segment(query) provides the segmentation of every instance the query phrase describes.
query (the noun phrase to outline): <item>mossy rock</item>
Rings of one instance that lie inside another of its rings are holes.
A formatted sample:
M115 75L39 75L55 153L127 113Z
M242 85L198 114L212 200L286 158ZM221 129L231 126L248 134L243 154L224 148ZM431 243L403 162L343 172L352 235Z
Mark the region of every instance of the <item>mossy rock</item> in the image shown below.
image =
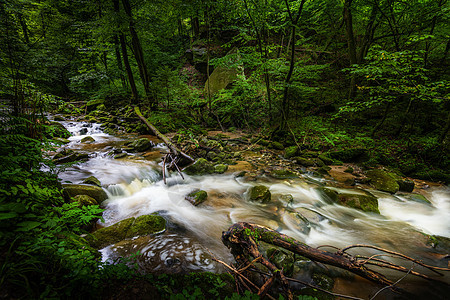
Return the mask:
M268 145L268 148L278 150L284 150L284 146L280 142L274 141L272 142Z
M355 194L351 193L347 194L343 193L338 195L338 204L349 207L361 210L365 212L369 212L380 213L378 207L378 201L376 197L370 193L366 191L362 191L361 190L362 194Z
M383 170L379 169L373 169L375 170L370 170L366 172L367 177L371 180L370 182L373 187L378 190L394 194L395 193L399 190L399 185L396 180L396 176L389 173Z
M298 178L298 175L293 172L289 170L283 169L279 169L277 170L272 170L270 174L271 177L278 179L289 179Z
M73 199L73 202L77 202L80 206L97 205L99 204L95 199L87 195L77 195L71 199Z
M207 96L209 92L211 96L212 95L221 90L224 89L234 81L236 80L239 71L235 68L229 68L220 66L216 67L209 77L205 84L204 93Z
M378 200L374 195L369 192L363 190L359 190L357 194L353 193L338 192L335 190L325 187L320 187L316 189L319 194L325 202L330 203L336 203L344 206L353 208L361 210L365 212L369 212L380 213L378 207Z
M158 215L153 214L151 215L144 215L137 218L132 217L121 221L112 225L98 230L91 234L87 239L90 245L95 248L100 249L112 244L114 244L123 240L135 237L141 235L157 234L163 232L166 227L165 219Z
M347 149L339 151L331 152L328 154L332 159L337 160L344 162L358 162L366 160L368 158L367 153L367 149L363 148L354 148L350 149Z
M208 196L206 191L197 189L193 191L186 196L185 199L195 206L196 206L206 201L207 197Z
M70 140L69 140L65 138L62 138L57 137L53 138L53 140L60 144L66 144L70 143Z
M68 138L72 135L71 134L61 123L55 121L51 121L50 124L51 128L46 130L46 136L51 137Z
M426 244L434 248L440 252L445 253L450 253L450 238L436 235L427 235L427 240Z
M289 159L299 154L299 148L296 146L291 146L284 149L285 153L284 157L288 159Z
M80 142L83 143L87 143L87 144L95 142L95 139L91 136L85 136L87 137L83 137Z
M132 143L128 146L134 149L134 151L138 152L142 152L147 150L154 146L154 145L151 141L146 138L141 138L132 142Z
M321 154L317 157L322 160L324 164L328 165L332 165L334 161L326 155L325 154Z
M61 156L64 154L58 154L53 157L53 161L57 164L67 163L76 161L85 160L89 159L89 154L81 152L75 152L71 150L67 152L71 154L69 154L65 156Z
M191 175L205 175L214 173L214 166L204 158L197 159L194 163L187 167L183 170L186 174Z
M86 103L87 109L88 111L92 111L96 109L98 110L97 107L102 104L104 104L105 100L103 99L91 99Z
M253 202L267 203L271 201L271 192L270 192L268 187L261 185L257 186L255 186L250 188L249 193L249 200Z
M101 187L101 183L95 176L91 176L87 178L82 181L83 184L95 185L96 186Z
M119 159L127 157L129 155L125 152L121 152L123 153L116 154L114 157L114 159Z
M220 174L221 174L225 173L228 169L228 165L223 164L219 164L214 166L214 172Z
M411 201L427 204L432 204L426 197L420 194L417 194L413 193L415 194L410 194L404 195L405 198Z
M126 238L132 238L138 236L144 235L161 233L165 230L166 222L164 218L158 215L153 214L151 215L144 215L137 217L130 227L126 234Z
M315 166L315 164L314 160L303 157L296 156L298 157L293 157L293 160L295 160L297 164L298 164L305 167L311 167Z
M63 194L64 196L67 200L78 195L87 195L95 199L99 204L105 200L107 199L107 195L105 191L100 187L91 185L75 184L64 184L62 185L63 189Z

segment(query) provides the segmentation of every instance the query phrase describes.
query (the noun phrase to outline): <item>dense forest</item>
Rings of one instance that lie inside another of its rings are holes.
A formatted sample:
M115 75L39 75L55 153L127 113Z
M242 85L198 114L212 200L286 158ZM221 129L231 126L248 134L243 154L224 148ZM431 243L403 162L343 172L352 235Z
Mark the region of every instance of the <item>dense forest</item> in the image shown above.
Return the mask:
M72 159L68 165L60 164L54 153L71 134L48 114L102 124L108 134L155 134L138 116L136 111L165 138L165 134L191 157L218 162L218 158L206 154L216 147L212 142L202 144L202 136L211 131L238 133L248 138L248 143L288 159L297 158L296 163L306 168L313 167L316 176L327 176L331 166L352 163L357 170L384 169L389 176L445 185L450 182L450 109L449 92L450 8L448 0L215 0L0 0L0 153L1 157L0 210L0 298L114 298L114 288L128 283L141 291L163 297L238 297L233 291L233 278L206 273L169 276L138 273L133 267L133 258L125 258L113 264L101 261L98 251L86 242L93 225L102 215L102 205L81 205L64 197L58 174L83 157ZM188 283L185 290L179 289L179 282ZM308 293L321 299L330 295ZM242 292L240 296L250 298L256 295ZM233 164L224 158L222 164Z

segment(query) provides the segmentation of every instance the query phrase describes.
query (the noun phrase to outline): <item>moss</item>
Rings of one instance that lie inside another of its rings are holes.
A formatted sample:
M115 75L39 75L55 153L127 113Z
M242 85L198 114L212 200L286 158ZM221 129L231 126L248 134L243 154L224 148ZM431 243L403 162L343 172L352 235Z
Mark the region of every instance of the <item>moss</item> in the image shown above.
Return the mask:
M282 144L279 142L274 141L272 142L267 146L271 149L281 150L285 149L284 148L283 144Z
M379 169L373 169L375 170L370 170L366 173L367 177L371 179L371 184L375 189L386 192L395 194L399 189L399 185L396 180L395 176L383 170Z
M95 176L91 176L87 178L82 181L82 183L87 184L94 185L100 187L101 187L101 183Z
M378 203L377 198L370 193L362 190L362 194L338 194L338 203L345 206L361 210L365 212L369 212L380 213L378 207Z
M186 172L189 175L204 175L214 173L214 166L205 159L201 158L197 160L194 163L187 167L182 171Z
M132 142L129 146L135 150L137 152L141 152L145 151L149 149L153 146L153 143L149 140L146 138L141 138Z
M350 173L351 175L354 171L355 170L351 167L349 167L344 170L345 173Z
M323 154L319 155L318 158L322 160L326 165L332 165L333 163L333 159L329 158L327 155Z
M298 164L305 167L310 167L315 166L315 162L311 159L305 158L306 157L302 157L296 156L298 157L293 157L293 161L294 159L297 163Z
M98 202L93 198L87 195L77 195L71 199L75 200L73 201L76 202L81 206L96 205L98 205Z
M135 218L128 218L112 225L108 227L102 228L96 231L87 239L91 246L95 248L100 249L112 244L116 243L124 239L125 239L128 230L131 226L135 220Z
M249 194L249 200L251 201L255 201L263 203L267 203L271 201L271 194L269 190L266 186L258 185L260 186L255 186L250 189Z
M346 162L354 162L363 161L367 159L367 149L363 148L353 148L351 149L347 149L339 151L331 152L329 153L329 157L333 158L332 159L341 161Z

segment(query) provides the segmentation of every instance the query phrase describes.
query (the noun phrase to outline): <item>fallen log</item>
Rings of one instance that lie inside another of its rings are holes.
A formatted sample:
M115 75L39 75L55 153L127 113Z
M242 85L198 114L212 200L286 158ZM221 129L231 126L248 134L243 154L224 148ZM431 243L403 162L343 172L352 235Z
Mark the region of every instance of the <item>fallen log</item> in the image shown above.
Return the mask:
M168 167L169 170L177 170L180 174L183 178L183 176L178 165L180 163L186 165L194 161L194 159L182 151L173 143L172 143L170 139L163 134L150 122L144 117L140 111L139 107L135 106L134 110L136 114L139 118L157 137L163 141L165 145L169 148L169 152L164 159L163 172L163 178L165 183L165 170L166 162L169 158L170 160Z
M242 265L249 265L249 258L257 259L263 265L275 276L279 278L289 298L292 298L288 282L292 280L284 275L283 270L279 270L272 262L261 254L258 248L258 242L261 241L276 246L281 247L294 253L310 259L316 262L331 265L351 272L373 282L400 292L401 290L395 287L395 283L390 280L380 273L369 268L370 262L374 261L377 267L392 269L447 285L445 282L439 281L424 274L403 267L375 257L380 255L375 255L372 257L366 258L362 261L357 257L344 252L348 249L358 247L364 247L378 250L411 262L434 271L450 271L450 268L440 268L427 265L405 255L384 249L368 245L352 245L342 250L340 249L334 253L321 250L317 248L313 248L290 237L265 227L259 225L243 222L232 224L228 231L222 233L222 241L228 247L238 263ZM263 291L267 292L265 284ZM268 285L272 285L271 281Z

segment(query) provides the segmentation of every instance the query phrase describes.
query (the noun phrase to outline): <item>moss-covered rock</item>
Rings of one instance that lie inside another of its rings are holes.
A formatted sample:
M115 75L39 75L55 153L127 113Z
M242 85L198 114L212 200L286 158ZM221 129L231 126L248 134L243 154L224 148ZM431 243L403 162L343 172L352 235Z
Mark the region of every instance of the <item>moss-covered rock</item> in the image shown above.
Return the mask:
M87 109L88 111L92 111L96 109L97 109L98 106L104 104L105 100L103 99L91 99L86 103Z
M214 166L214 172L220 174L221 174L225 173L228 169L228 165L222 164L218 164Z
M62 185L63 189L63 194L65 198L69 201L71 197L74 197L78 195L87 195L95 199L99 204L105 200L107 199L107 195L105 191L100 187L91 185L75 184L64 184Z
M282 143L276 141L272 141L268 146L270 149L283 150L284 148L283 144L280 144Z
M114 159L119 159L127 157L129 155L125 152L124 152L114 155Z
M268 187L262 185L258 185L251 188L250 187L249 194L249 200L253 202L256 202L267 203L271 201L271 192L270 192Z
M347 149L328 153L328 156L335 160L338 160L344 162L354 162L363 161L367 159L368 158L367 153L367 149L363 148L354 148L350 149Z
M73 162L82 160L86 160L89 158L89 154L81 152L76 152L72 150L66 150L68 151L64 151L57 154L53 157L53 160L55 164L59 164Z
M90 236L87 239L90 245L95 248L100 249L128 238L131 238L142 235L155 234L163 232L166 227L165 219L158 215L153 214L151 215L144 215L134 219L134 217L123 220L108 227L102 228L96 231Z
M87 195L77 195L71 199L73 199L73 202L77 202L80 206L97 205L99 204L95 199Z
M332 165L333 163L333 159L332 159L326 155L325 154L321 154L317 157L320 159L324 162L324 164L328 165Z
M285 149L285 153L284 157L288 159L289 159L299 154L299 150L297 146L291 146L286 148Z
M194 163L189 166L188 166L183 170L186 174L191 175L204 175L214 173L214 166L204 158L197 159Z
M303 157L297 156L292 159L295 160L297 164L298 164L305 167L311 167L315 166L315 162L311 159L310 159Z
M428 204L432 204L426 197L420 194L417 194L413 193L415 194L410 194L404 195L405 198L411 201L422 203Z
M80 142L83 143L85 143L89 144L95 142L95 139L91 136L85 136L87 137L83 137Z
M58 122L52 121L51 123L50 121L50 126L47 130L46 128L46 136L51 137L69 138L71 135L71 134L62 124Z
M133 148L135 152L142 152L147 150L154 146L154 145L151 141L146 138L142 138L138 139L129 144L129 147Z
M193 191L186 196L185 195L185 199L195 206L196 206L206 201L207 197L208 196L206 191L197 189Z
M101 187L101 183L99 179L98 179L94 176L89 176L89 177L83 180L82 183L85 184L94 185L100 187Z
M320 187L316 189L316 190L323 200L328 203L336 203L345 206L361 210L365 212L374 212L379 214L377 198L369 192L362 190L358 190L358 193L351 193L339 192L333 189L325 187Z
M62 138L57 137L53 138L53 140L60 144L66 144L70 143L70 140L69 140L65 138Z
M366 176L371 180L370 183L375 189L386 192L394 194L395 193L399 190L399 185L396 180L396 176L392 175L389 173L383 170L379 169L373 169L375 170L370 170L366 172Z
M283 169L276 169L278 170L273 170L270 172L270 176L277 179L289 179L298 178L298 175L293 172L289 170Z

